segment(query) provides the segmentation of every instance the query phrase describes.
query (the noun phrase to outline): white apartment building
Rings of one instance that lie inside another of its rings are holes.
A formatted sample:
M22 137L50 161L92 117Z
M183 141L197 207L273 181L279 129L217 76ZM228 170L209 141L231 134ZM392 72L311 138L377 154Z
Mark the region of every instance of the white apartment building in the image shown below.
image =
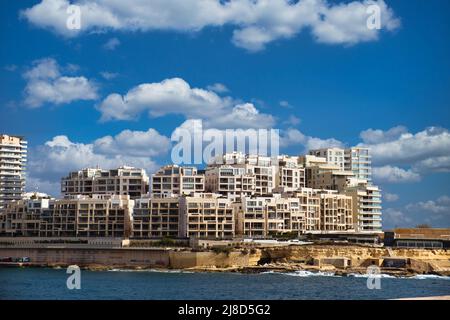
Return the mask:
M276 187L284 188L284 190L289 191L294 191L306 186L305 185L305 170L299 163L299 157L283 156L278 156L278 169L276 173L276 181L275 183Z
M318 157L325 158L328 164L336 165L336 166L340 168L340 170L344 170L345 164L344 149L340 148L323 148L321 149L310 150L308 154Z
M144 169L135 168L133 167L123 166L116 169L106 170L95 168L87 168L77 171L71 172L68 176L61 179L61 194L65 197L76 195L91 195L95 194L116 195L128 195L133 199L139 198L148 192L149 179Z
M254 176L255 180L255 195L266 195L271 194L276 185L277 163L274 163L270 157L257 155L245 155L241 153L235 152L233 153L229 153L216 157L208 166L209 168L223 165L224 164L237 168L244 168L247 174Z
M354 179L351 185L345 190L345 194L351 196L353 200L353 219L356 231L361 232L378 233L382 233L382 215L381 194L378 187L370 184L365 180Z
M234 198L244 196L248 196L254 194L256 189L256 179L254 175L247 172L245 167L234 167L230 165L219 165L221 166L210 167L206 169L205 176L205 192L216 193Z
M20 200L24 191L26 178L25 173L27 157L27 141L21 136L13 136L2 134L0 136L0 211L4 208L7 203L14 200Z
M177 165L168 165L159 169L156 173L152 175L152 183L151 194L163 194L186 195L197 192L205 192L205 174L198 172L197 167L181 167Z
M372 171L371 166L371 157L369 148L359 147L353 147L345 150L345 170L353 172L355 178L360 179L366 179L370 184L371 180Z

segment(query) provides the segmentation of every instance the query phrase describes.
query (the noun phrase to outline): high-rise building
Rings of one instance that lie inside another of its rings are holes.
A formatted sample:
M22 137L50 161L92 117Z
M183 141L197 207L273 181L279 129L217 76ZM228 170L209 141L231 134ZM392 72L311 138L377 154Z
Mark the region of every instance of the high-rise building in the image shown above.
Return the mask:
M1 134L0 137L0 211L4 208L7 203L13 200L20 200L24 192L25 184L25 173L27 154L27 141L21 136L16 136Z
M345 170L353 172L355 178L367 180L370 184L371 180L371 173L372 175L371 166L371 157L369 148L359 147L353 147L345 150Z
M345 194L353 198L353 219L355 226L355 230L360 232L381 233L382 231L381 193L378 187L367 183L367 181L355 179L345 190Z
M133 199L139 198L148 193L149 183L149 179L144 169L123 166L116 169L106 170L95 168L88 168L72 172L66 177L62 178L61 183L61 193L64 197L76 195L91 195L95 194L116 195L128 195Z

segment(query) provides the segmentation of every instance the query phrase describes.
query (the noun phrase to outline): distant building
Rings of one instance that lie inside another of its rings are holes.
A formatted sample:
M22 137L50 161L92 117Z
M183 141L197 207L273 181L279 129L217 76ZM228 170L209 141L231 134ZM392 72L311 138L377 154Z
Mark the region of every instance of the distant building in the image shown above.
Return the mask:
M27 157L27 141L21 136L17 136L2 134L0 136L0 212L2 211L7 203L14 200L20 200L24 192L26 179L25 173Z
M144 169L123 166L116 169L107 170L96 168L88 168L72 172L66 177L62 178L61 183L61 193L63 197L78 195L91 195L95 194L114 195L129 195L132 200L138 198L148 193L149 185L149 179Z
M420 248L435 249L450 248L450 228L398 228L384 233L384 242L385 246L400 248Z

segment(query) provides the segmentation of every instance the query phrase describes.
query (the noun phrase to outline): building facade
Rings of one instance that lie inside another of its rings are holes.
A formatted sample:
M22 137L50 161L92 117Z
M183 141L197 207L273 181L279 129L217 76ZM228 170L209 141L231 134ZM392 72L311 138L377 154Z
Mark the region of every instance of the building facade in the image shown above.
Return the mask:
M27 144L27 141L21 136L13 136L2 134L0 136L0 212L2 211L7 203L14 200L20 200L24 192L26 179Z
M138 198L148 193L149 185L149 179L144 169L123 166L116 169L106 170L95 168L87 168L77 171L72 172L61 180L61 193L63 197L79 195L92 195L96 194L113 195L128 195L133 199Z
M177 165L169 165L161 168L154 174L152 176L152 183L151 192L154 194L165 194L186 195L197 192L205 192L205 177L203 173L199 173L196 167L181 167Z

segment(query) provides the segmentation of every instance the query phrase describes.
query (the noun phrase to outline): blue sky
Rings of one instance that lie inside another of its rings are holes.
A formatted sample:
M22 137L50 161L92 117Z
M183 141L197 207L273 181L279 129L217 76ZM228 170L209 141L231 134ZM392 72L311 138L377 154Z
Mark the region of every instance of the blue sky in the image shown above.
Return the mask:
M199 18L193 10L184 9L179 20L171 0L150 12L158 17L158 10L170 13L165 21L148 22L145 15L131 18L144 19L135 30L125 24L131 12L104 3L102 15L113 14L120 24L112 26L98 18L85 18L86 27L77 34L66 34L54 4L68 5L65 0L1 1L0 100L0 132L25 135L29 142L29 188L56 193L60 176L67 171L88 165L112 166L119 162L141 165L150 170L170 161L168 141L173 130L190 119L203 118L192 98L192 88L198 88L214 100L204 106L206 125L227 127L258 126L279 128L285 140L282 151L289 154L301 154L309 147L326 144L353 145L361 143L372 145L374 152L375 181L389 195L384 202L384 226L409 225L425 222L437 226L450 227L450 140L449 135L450 119L450 4L447 0L377 2L389 8L382 12L387 18L377 35L353 32L359 20L346 19L333 24L333 17L354 11L350 1L329 1L325 7L329 26L312 21L300 26L296 21L286 21L280 10L293 13L293 7L281 0L279 10L265 12L262 18L249 21L232 16L219 23L210 9L212 19ZM188 88L187 100L157 100L154 90L169 85L179 90ZM155 84L139 88L147 101L145 106L130 95L122 102L128 91L142 84ZM232 112L234 105L244 105L248 122L236 118ZM72 99L62 99L57 90L73 90ZM211 85L222 83L228 90L214 93ZM31 72L44 69L57 72L51 76ZM50 85L52 92L41 96L42 84ZM259 13L258 8L250 7L236 13ZM298 21L309 21L309 14L299 13ZM291 34L277 33L281 26L291 30ZM113 97L121 101L116 109L111 107ZM141 153L137 150L148 142L148 152ZM124 143L125 137L131 137L135 145ZM174 78L178 81L161 84L164 80ZM342 31L345 37L331 36ZM251 33L255 30L266 30L261 34ZM266 39L270 40L255 43L255 39Z

